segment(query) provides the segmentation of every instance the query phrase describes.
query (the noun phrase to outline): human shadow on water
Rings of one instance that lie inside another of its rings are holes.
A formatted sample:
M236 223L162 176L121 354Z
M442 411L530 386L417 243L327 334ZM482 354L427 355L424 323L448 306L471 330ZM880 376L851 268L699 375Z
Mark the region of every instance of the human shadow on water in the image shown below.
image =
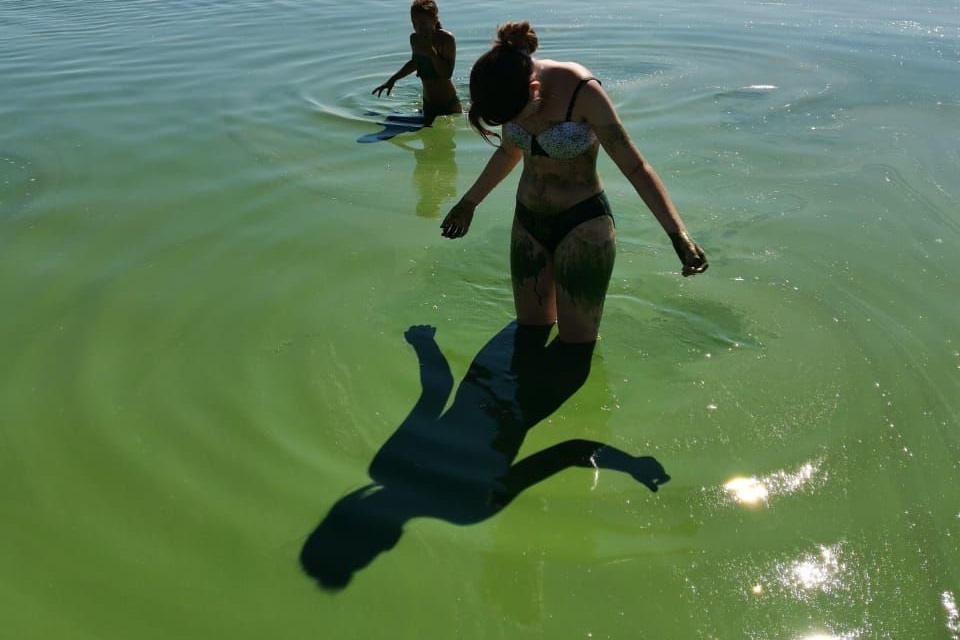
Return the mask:
M383 121L376 123L384 129L373 133L367 134L357 139L357 142L363 144L389 140L400 134L405 133L415 132L432 125L433 120L427 118L422 114L393 114L385 116L377 112L369 111L364 115L383 117Z
M478 523L497 514L525 489L565 469L575 467L616 470L629 474L653 492L670 479L661 464L651 457L636 457L600 442L583 439L566 440L514 462L528 430L555 411L583 385L590 370L593 346L548 342L551 327L523 327L511 322L483 347L472 362L449 408L444 410L454 385L450 367L435 341L435 328L428 326L412 326L404 334L418 356L422 393L408 416L377 452L368 470L372 482L339 500L305 541L300 554L301 567L325 589L335 592L346 587L356 573L399 542L405 524L415 518L430 517L461 525Z

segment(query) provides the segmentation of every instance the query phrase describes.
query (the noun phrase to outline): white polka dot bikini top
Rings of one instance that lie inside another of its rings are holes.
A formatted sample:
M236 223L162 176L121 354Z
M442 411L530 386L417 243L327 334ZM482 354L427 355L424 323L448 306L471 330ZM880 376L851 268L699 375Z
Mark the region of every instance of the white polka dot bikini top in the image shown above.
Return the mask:
M524 151L536 156L542 156L557 159L572 159L588 151L596 143L596 137L588 122L574 122L570 120L576 98L583 85L592 80L600 81L592 76L581 80L574 89L568 108L565 121L553 125L536 135L531 134L518 124L509 122L504 125L504 134L509 141Z

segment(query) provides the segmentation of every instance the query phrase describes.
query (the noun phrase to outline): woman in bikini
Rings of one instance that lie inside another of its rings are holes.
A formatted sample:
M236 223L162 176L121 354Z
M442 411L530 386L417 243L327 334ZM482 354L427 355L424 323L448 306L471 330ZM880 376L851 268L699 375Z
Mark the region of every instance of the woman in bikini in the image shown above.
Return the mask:
M494 46L478 60L471 71L469 123L490 143L493 136L501 141L480 175L441 223L443 237L460 238L468 232L477 205L523 160L523 170L519 181L510 252L512 282L518 323L522 325L558 325L558 340L567 343L592 343L597 340L604 302L615 259L614 222L596 166L600 145L624 174L670 238L682 265L683 277L702 273L709 266L702 250L689 236L659 177L636 149L599 81L581 64L533 58L539 39L527 21L500 25ZM501 126L499 135L486 126Z
M452 78L456 54L456 43L453 33L443 29L439 19L439 10L435 0L414 0L410 8L414 32L410 35L411 59L384 83L371 92L379 97L385 91L390 95L396 81L415 71L423 84L423 113L425 124L430 125L437 116L463 113Z

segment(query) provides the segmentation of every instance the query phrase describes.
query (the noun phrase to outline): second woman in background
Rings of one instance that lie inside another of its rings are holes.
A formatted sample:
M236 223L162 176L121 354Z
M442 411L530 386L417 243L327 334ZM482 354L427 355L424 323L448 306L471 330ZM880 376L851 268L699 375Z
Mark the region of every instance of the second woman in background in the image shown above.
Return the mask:
M412 56L403 66L384 83L372 90L379 98L384 90L390 95L397 80L415 72L422 82L423 96L423 113L425 124L430 125L437 116L462 113L462 108L452 78L456 56L456 43L454 35L442 27L439 18L439 10L435 0L414 0L410 10L414 31L409 38Z

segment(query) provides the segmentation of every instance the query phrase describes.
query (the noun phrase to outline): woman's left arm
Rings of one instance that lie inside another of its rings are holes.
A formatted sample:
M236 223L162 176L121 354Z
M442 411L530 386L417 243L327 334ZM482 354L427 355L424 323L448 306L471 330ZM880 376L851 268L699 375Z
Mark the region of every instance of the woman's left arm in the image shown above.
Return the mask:
M605 151L628 180L670 238L677 253L684 265L683 275L694 275L706 270L708 265L703 251L688 235L683 221L658 174L642 156L630 138L608 96L598 83L590 83L584 86L580 103L583 114L592 127Z

